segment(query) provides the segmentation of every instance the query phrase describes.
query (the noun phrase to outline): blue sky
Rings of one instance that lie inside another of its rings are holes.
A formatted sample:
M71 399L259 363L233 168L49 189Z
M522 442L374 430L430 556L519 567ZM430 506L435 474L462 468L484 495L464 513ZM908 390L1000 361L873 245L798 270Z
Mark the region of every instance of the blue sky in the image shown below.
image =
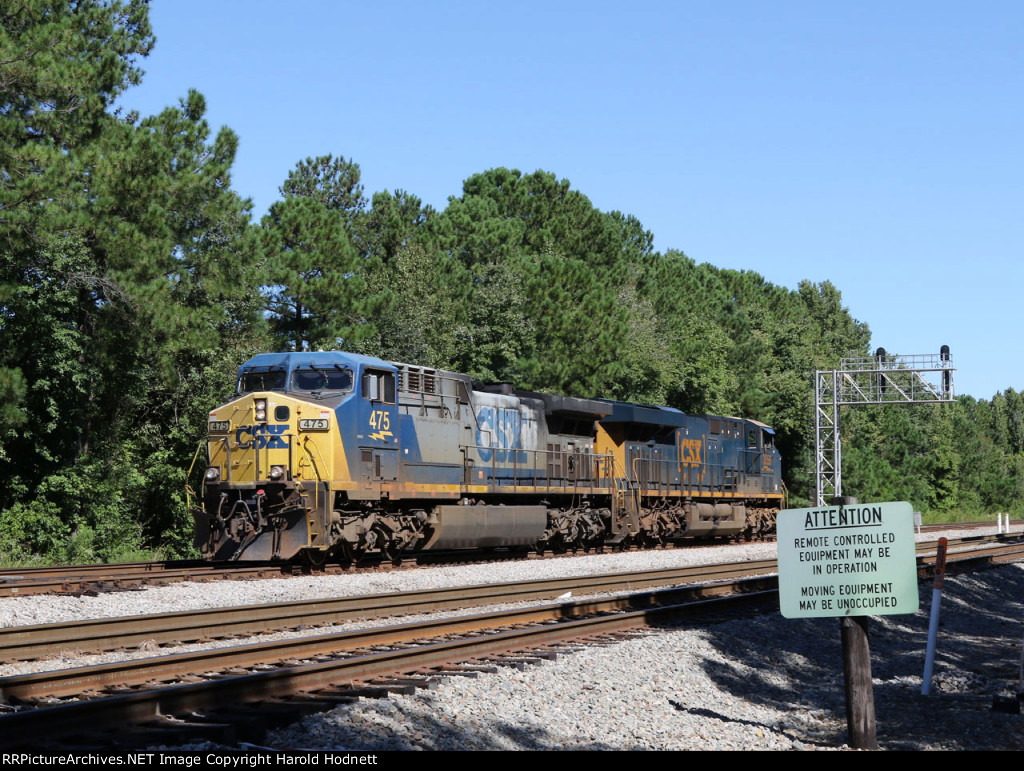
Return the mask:
M142 85L126 93L122 105L148 115L175 103L192 87L206 95L210 124L230 127L241 137L232 186L253 201L256 218L265 213L290 169L307 156L338 154L360 163L366 192L405 189L441 210L471 174L498 166L552 172L589 197L597 208L632 213L654 234L657 250L680 249L698 262L757 272L773 283L794 289L801 279L834 282L854 317L870 323L874 345L905 354L929 353L948 343L957 366L956 391L984 399L1005 388L1024 389L1024 292L1022 192L1024 170L1024 3L632 2L313 2L154 0L150 13L157 39Z

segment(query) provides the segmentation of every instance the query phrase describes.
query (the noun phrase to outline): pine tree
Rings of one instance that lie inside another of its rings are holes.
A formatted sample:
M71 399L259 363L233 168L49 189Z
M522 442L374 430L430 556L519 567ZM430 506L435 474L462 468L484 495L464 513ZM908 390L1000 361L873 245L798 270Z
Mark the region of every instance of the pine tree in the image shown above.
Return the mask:
M147 54L152 43L145 2L17 2L4 5L0 55L8 65L0 76L0 145L5 173L0 180L0 296L4 312L0 333L4 410L22 424L4 437L5 458L0 458L0 537L9 551L63 549L65 557L97 558L179 529L181 512L171 497L153 500L154 474L176 469L177 498L210 392L230 386L232 376L220 370L220 381L199 384L190 378L197 365L232 355L232 347L259 335L258 303L252 280L255 242L248 221L249 205L230 190L230 169L238 139L225 128L212 139L202 96L193 91L178 106L142 120L109 111L118 94L140 79L137 58Z

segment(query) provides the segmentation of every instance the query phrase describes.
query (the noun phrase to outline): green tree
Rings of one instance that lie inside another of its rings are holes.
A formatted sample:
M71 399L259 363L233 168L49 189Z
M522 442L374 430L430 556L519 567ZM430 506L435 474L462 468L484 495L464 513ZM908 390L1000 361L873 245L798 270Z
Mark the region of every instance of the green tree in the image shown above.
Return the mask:
M10 297L17 289L19 278L31 272L29 254L44 247L52 230L74 219L75 210L84 191L90 159L94 156L97 137L113 121L108 109L126 88L140 81L137 59L148 54L153 42L145 1L109 2L98 0L70 3L57 0L13 0L0 7L0 233L0 288L4 328L17 323ZM6 417L4 433L9 437L11 426L25 423L29 417L23 406L29 384L14 358L6 356L0 364L0 410Z
M667 404L693 414L709 413L734 414L736 410L732 401L736 388L736 374L728 364L733 344L726 332L717 322L719 305L725 301L726 289L714 269L707 265L696 265L694 261L678 250L670 250L663 255L655 255L645 260L637 281L638 294L649 302L651 311L658 320L660 331L671 345L673 361L673 381L668 385Z
M368 295L363 263L354 246L342 219L315 198L291 197L274 203L263 221L263 242L267 263L265 290L272 329L281 346L302 350L322 348L356 348L372 331L365 319L365 301Z
M464 270L470 284L470 294L463 295L464 305L457 328L457 368L485 382L504 382L515 383L520 387L538 387L524 374L523 360L537 349L535 320L525 306L528 292L524 267L518 260L506 260L488 264L481 264Z
M329 211L338 213L349 229L358 215L365 209L366 201L360 181L361 171L359 165L340 156L336 159L330 154L300 161L279 190L285 199L296 197L317 200Z
M249 205L230 190L230 171L238 138L225 128L214 137L204 119L205 101L193 91L176 107L142 120L109 112L115 97L141 75L135 62L152 44L145 2L18 2L6 5L0 53L11 68L3 70L0 119L6 175L0 175L0 348L5 411L22 425L4 436L4 457L0 459L0 540L9 553L47 550L59 557L113 557L146 541L156 545L181 528L180 510L172 499L151 496L163 481L151 475L175 467L179 486L205 416L205 396L230 386L231 377L200 385L188 376L200 361L214 355L222 358L260 335L259 298L253 277L256 241L248 221ZM36 523L27 531L16 522Z
M376 254L360 252L355 243L359 223L366 218L358 165L343 158L334 159L329 155L300 162L281 186L283 199L274 203L261 225L266 263L264 289L271 326L280 346L302 350L317 348L359 350L370 344L377 334L374 323L387 304L387 294L372 287L367 278L379 268Z
M85 187L89 159L87 151L113 119L108 110L125 89L141 80L138 58L148 54L154 42L145 0L118 2L107 0L11 0L0 7L0 165L0 220L4 241L22 243L46 231L39 221L67 214Z
M635 219L618 213L606 214L595 208L581 192L572 189L568 180L559 180L550 172L538 171L525 176L518 170L496 168L471 177L464 182L462 197L449 199L440 231L449 236L448 245L468 267L480 262L493 262L520 254L538 255L555 251L566 258L581 260L594 267L609 268L619 267L626 257L649 250L652 237Z
M430 252L417 243L401 247L386 263L380 262L368 278L369 290L386 299L383 309L375 317L375 334L358 350L389 360L447 369L457 368L458 364L461 294L464 270L458 263L440 254Z
M385 191L373 194L372 207L354 220L354 230L357 247L363 256L378 259L388 265L405 248L416 242L428 250L432 250L436 240L428 229L428 225L437 215L431 206L424 206L418 196L397 189L394 194Z
M620 383L624 371L621 353L629 335L629 310L620 300L620 291L629 278L629 264L650 252L652 237L635 218L601 212L567 182L541 170L528 175L499 167L466 179L461 197L449 199L448 207L426 228L439 248L463 264L471 273L464 315L464 368L476 377L510 381L524 387L585 396L604 396L621 391Z

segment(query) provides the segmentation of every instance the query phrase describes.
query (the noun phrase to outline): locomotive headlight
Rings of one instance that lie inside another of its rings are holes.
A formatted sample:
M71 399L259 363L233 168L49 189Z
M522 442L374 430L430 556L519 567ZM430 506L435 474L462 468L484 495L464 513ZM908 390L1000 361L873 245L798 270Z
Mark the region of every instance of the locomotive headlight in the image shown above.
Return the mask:
M266 410L267 404L265 399L258 399L254 401L255 411L255 419L260 422L265 422L267 414Z
M273 481L278 481L283 478L285 473L284 466L280 465L272 465L269 474L269 478Z
M209 466L205 474L205 478L208 482L212 482L220 480L220 468L216 466Z

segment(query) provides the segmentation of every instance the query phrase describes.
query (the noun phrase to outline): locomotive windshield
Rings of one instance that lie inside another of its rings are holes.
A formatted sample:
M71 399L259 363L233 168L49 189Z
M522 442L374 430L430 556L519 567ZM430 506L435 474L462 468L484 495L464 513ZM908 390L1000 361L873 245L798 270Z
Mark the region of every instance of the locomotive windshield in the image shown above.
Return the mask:
M261 391L285 391L286 377L286 371L282 369L268 371L252 371L243 373L239 379L237 390L238 394Z
M238 382L238 394L263 391L330 391L345 392L353 389L353 376L351 370L336 368L310 368L293 370L289 383L287 371L283 369L251 371L242 374Z
M297 369L292 373L291 384L291 390L318 391L326 390L337 391L348 391L352 389L352 371L345 369L312 369Z

